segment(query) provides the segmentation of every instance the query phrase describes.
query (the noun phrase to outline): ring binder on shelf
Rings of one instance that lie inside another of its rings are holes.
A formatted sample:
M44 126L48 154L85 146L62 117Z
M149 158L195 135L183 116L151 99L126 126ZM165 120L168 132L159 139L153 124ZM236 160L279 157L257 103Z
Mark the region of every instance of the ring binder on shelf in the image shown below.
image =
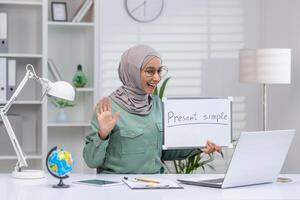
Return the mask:
M0 53L6 53L8 52L7 35L7 13L3 12L0 12Z
M7 74L8 81L7 79L7 99L11 99L10 98L13 94L15 92L16 86L16 60L12 59L9 59L7 63L8 63L7 72L8 76Z
M7 60L6 58L1 58L0 56L0 102L6 102L7 100L6 95L7 79L7 65L6 67L7 63L6 64Z

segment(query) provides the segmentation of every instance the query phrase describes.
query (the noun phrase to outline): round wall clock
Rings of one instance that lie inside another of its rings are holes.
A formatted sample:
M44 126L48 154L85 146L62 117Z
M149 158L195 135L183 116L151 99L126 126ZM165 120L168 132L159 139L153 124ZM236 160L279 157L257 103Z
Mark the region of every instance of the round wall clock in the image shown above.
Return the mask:
M145 23L154 21L156 19L161 15L164 5L164 0L125 0L125 6L126 10L130 17L139 22Z

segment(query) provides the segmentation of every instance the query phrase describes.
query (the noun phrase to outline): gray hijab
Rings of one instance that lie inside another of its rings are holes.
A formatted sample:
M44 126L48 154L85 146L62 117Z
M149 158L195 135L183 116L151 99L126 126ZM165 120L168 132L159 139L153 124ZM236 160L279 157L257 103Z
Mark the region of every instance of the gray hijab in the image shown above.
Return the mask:
M142 88L140 76L140 71L143 66L155 57L161 58L158 52L152 48L148 46L142 45L137 45L130 48L123 53L121 59L119 66L118 73L119 73L119 77L123 85L113 92L110 96L114 101L118 103L122 108L133 114L146 115L150 113L152 106L152 99L151 95L147 94Z

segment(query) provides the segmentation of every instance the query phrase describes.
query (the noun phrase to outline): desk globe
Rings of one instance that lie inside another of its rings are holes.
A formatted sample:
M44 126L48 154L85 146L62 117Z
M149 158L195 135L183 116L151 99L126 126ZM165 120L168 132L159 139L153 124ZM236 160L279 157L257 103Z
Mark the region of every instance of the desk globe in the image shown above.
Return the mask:
M60 179L59 183L57 185L53 185L52 187L57 188L66 188L70 187L70 186L63 183L63 179L69 178L68 174L72 171L74 164L72 156L70 152L66 150L57 148L57 146L55 146L49 151L47 155L46 162L47 169L50 174L56 178Z

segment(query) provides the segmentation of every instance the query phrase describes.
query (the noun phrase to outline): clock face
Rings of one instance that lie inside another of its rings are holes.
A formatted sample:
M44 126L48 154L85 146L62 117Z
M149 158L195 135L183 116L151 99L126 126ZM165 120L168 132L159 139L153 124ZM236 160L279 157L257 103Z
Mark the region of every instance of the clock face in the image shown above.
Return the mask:
M150 22L158 18L162 12L164 5L164 0L125 0L125 6L128 13L133 19L139 22L144 22L142 23Z

